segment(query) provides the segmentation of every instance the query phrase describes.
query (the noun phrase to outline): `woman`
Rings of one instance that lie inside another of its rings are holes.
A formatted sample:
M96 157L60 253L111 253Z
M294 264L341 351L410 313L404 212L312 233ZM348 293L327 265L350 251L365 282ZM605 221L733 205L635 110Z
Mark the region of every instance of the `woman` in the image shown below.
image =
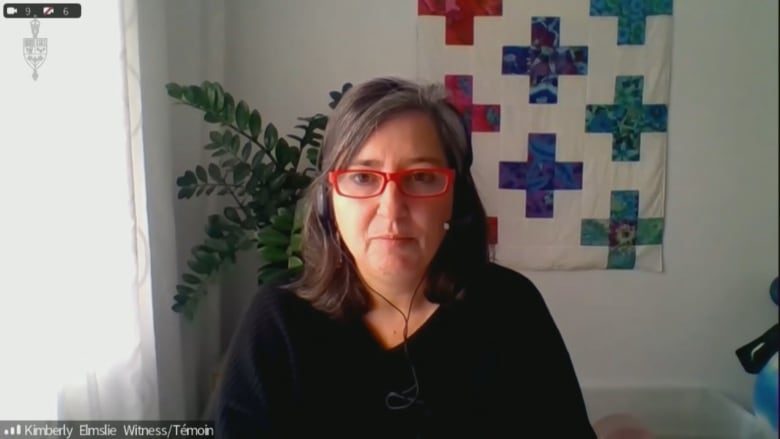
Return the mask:
M256 295L229 348L216 416L218 438L307 437L308 432L324 437L496 437L510 431L512 437L595 438L567 349L539 291L525 276L489 262L486 215L470 173L472 155L467 133L457 111L448 104L442 88L391 78L378 78L355 87L346 93L330 118L322 144L322 174L312 184L306 198L303 276L291 285L265 288Z

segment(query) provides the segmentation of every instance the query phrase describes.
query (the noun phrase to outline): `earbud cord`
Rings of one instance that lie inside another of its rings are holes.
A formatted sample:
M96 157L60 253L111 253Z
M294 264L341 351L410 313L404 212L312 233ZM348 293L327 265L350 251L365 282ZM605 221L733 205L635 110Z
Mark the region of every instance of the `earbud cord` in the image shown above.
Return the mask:
M408 345L408 326L409 320L416 295L426 277L428 269L426 269L415 289L412 296L407 313L404 312L383 295L368 285L369 290L381 298L402 315L404 322L402 347L407 361L411 370L413 380L413 384L409 387L401 392L389 392L385 399L386 408L393 410L400 410L405 409L416 403L419 397L419 384L415 367L410 355ZM399 399L406 402L399 404L394 404L392 399ZM411 392L414 392L412 396L406 395Z

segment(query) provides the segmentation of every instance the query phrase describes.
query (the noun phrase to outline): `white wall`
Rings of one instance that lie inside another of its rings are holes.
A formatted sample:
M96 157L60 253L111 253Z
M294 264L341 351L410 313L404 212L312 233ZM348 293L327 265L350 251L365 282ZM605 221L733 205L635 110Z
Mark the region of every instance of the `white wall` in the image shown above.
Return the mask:
M742 371L733 350L767 330L778 318L766 290L778 271L778 111L777 2L770 0L676 0L670 113L664 273L620 272L527 272L541 289L565 337L583 385L704 385L724 390L747 406L754 378ZM328 92L346 82L358 82L381 74L415 77L416 0L233 0L218 2L168 2L168 80L198 82L204 79L219 80L234 96L244 99L283 132L290 133L297 117L328 111ZM173 108L170 129L176 174L204 159L199 147L207 141L200 115ZM213 366L213 336L184 329L185 346L184 363L199 371L185 376L187 392L202 406L205 373ZM252 261L244 262L244 273L227 281L220 294L222 311L219 341L223 349L254 286ZM180 267L191 245L198 244L208 205L190 201L176 203L176 233ZM208 345L205 355L196 355L193 343ZM224 40L220 38L219 25L224 26Z

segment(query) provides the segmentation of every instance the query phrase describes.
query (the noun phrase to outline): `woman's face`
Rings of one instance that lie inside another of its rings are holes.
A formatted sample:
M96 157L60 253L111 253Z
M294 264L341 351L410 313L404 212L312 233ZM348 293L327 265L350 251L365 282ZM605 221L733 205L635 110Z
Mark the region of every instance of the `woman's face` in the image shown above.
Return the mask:
M361 275L365 278L382 278L386 280L409 281L419 277L425 270L437 251L446 233L444 225L451 217L453 204L453 185L444 193L435 197L419 198L411 197L401 192L395 182L389 180L383 192L378 195L367 198L350 198L333 191L334 215L341 238L354 259ZM448 168L447 162L434 125L427 115L414 112L397 116L383 123L367 140L346 169L355 170L375 170L389 172L425 168Z

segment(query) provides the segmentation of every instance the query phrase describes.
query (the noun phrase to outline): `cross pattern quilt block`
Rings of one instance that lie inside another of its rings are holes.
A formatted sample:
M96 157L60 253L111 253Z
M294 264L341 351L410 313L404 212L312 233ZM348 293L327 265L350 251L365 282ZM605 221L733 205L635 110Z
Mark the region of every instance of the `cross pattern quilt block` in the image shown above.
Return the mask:
M490 219L490 238L497 262L522 270L628 269L659 272L663 270L663 245L673 0L417 0L417 71L419 79L445 83L451 102L462 112L471 131L474 154L473 174Z

